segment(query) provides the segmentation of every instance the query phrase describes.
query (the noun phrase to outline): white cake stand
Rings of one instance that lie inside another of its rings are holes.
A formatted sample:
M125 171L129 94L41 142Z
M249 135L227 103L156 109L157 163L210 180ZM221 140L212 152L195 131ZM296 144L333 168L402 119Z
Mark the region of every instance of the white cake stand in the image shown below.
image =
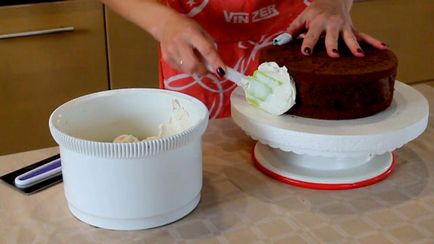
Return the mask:
M256 167L267 175L286 183L309 188L322 189L349 189L369 185L384 179L391 173L397 161L396 155L392 152L420 135L427 127L429 111L427 99L415 89L396 80L394 98L390 107L384 111L375 115L359 119L347 120L317 120L290 115L274 116L252 106L245 101L243 90L239 88L234 91L231 97L231 105L232 117L235 123L254 139L258 141L255 146L253 154L253 160Z

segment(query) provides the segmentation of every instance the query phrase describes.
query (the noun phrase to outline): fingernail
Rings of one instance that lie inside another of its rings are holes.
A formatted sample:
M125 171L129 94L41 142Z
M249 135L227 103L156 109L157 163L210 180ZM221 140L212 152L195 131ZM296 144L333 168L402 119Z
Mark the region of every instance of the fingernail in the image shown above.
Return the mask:
M357 52L360 53L364 54L364 52L360 47L359 49L358 47Z
M218 75L222 78L225 76L225 72L223 68L222 67L218 67L216 71Z
M339 51L336 49L332 49L332 52L338 54L339 54Z
M388 45L386 43L382 42L381 45L387 47Z
M311 49L308 47L307 46L304 50L304 53L308 55L312 54L311 53Z

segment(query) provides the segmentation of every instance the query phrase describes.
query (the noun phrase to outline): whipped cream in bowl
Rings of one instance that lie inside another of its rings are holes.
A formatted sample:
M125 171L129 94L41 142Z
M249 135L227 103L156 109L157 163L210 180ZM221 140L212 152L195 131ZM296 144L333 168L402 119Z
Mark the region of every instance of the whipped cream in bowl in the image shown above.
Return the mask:
M143 139L143 141L159 139L170 136L175 135L184 131L191 127L193 123L190 118L190 116L186 109L185 109L176 98L172 102L172 110L169 121L159 124L158 129L158 134L154 136L150 136ZM139 142L140 139L133 135L123 134L116 137L113 141L115 143L128 143Z
M208 124L208 111L204 104L195 98L182 93L158 89L120 89L94 93L74 99L58 107L51 115L49 121L50 132L59 146L61 157L65 194L70 211L83 222L106 229L125 230L147 229L173 222L186 215L196 207L200 199L200 192L202 185L202 136Z

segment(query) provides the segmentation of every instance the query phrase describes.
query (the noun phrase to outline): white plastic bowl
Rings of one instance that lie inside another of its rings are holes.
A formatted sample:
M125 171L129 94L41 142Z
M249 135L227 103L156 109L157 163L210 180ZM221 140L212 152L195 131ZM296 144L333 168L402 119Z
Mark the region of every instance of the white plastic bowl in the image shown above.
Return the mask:
M201 137L207 127L208 119L208 110L199 100L181 93L158 89L121 89L95 93L74 99L58 107L50 116L49 125L52 136L59 145L61 156L65 195L71 212L79 219L91 225L103 228L121 230L130 230L151 228L175 221L186 215L196 207L200 199L200 192L202 185L202 156ZM169 121L173 99L177 99L188 112L193 123L190 128L178 134L165 138L134 143L110 143L119 134L131 134L143 139L158 134L158 124Z

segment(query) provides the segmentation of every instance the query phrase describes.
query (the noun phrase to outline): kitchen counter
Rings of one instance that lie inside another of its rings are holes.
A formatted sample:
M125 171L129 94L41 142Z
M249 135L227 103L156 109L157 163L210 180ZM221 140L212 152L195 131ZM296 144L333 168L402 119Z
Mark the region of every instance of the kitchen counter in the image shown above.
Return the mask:
M193 212L177 222L161 227L148 230L134 231L115 231L96 228L79 221L69 212L63 191L63 184L59 184L33 195L24 195L1 182L0 187L0 243L176 243L306 243L329 242L374 243L433 243L434 236L434 88L426 85L414 86L428 98L430 105L429 125L424 134L396 151L398 162L397 166L390 176L383 181L370 186L350 190L334 191L324 191L299 188L276 181L261 173L252 165L251 154L255 142L247 136L230 119L212 120L204 137L204 176L201 202ZM0 156L0 175L58 153L58 147Z

